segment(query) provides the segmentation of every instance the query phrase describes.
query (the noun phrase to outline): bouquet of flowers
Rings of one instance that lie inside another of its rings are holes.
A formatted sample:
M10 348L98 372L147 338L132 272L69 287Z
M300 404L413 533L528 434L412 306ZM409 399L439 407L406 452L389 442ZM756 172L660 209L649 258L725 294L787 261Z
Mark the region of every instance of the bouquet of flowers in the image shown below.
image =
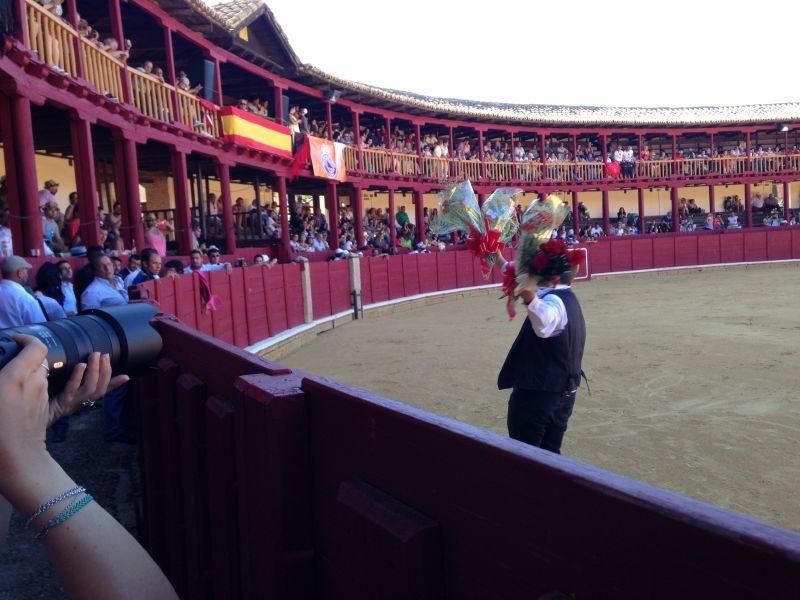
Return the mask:
M468 231L485 227L478 202L470 181L466 181L456 184L440 192L438 198L439 214L430 224L430 232L438 235L450 233L454 231Z
M535 289L540 279L551 279L575 268L579 260L577 253L570 252L564 240L552 239L552 233L561 225L570 211L558 196L550 195L546 199L533 201L523 214L520 225L521 235L513 266L507 265L504 274L503 290L507 300L507 311L512 320L516 312L513 305L515 300L523 290Z
M511 240L519 229L519 225L515 208L515 197L523 191L517 188L498 188L485 201L481 208L484 219L485 228L484 232L471 231L467 241L473 252L481 261L483 277L488 279L492 269L497 260L497 251L503 249Z

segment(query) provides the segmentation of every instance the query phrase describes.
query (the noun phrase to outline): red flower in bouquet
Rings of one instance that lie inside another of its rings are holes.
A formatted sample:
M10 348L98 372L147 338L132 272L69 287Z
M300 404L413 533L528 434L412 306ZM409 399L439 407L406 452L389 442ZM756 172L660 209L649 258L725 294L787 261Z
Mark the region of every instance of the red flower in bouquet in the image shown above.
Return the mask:
M534 269L539 272L544 271L547 267L550 257L545 253L541 251L534 256L533 263Z

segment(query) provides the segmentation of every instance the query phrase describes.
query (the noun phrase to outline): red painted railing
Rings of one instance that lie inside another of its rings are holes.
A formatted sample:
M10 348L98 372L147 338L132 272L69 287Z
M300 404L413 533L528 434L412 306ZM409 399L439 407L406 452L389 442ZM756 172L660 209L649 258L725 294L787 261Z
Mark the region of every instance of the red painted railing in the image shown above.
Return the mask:
M557 591L572 597L655 598L714 597L797 598L800 594L800 535L725 511L445 418L270 363L168 319L155 324L166 344L156 371L136 382L142 426L143 541L183 597L303 599L402 598L538 598Z

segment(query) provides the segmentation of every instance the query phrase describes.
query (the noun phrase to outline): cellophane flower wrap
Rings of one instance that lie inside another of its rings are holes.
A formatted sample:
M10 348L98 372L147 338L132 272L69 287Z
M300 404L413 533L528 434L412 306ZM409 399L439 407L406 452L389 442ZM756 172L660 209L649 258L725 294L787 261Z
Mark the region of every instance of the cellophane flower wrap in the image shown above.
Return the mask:
M456 231L471 231L475 229L481 233L485 232L485 223L474 191L469 180L450 186L438 194L438 215L430 224L431 233L438 235L450 233Z
M498 188L484 202L481 209L484 218L485 232L481 234L471 231L468 243L473 252L481 262L483 277L488 279L497 260L497 252L505 247L512 239L519 229L519 225L515 208L515 197L523 191L517 188Z
M515 257L515 268L518 276L523 273L531 275L536 274L529 268L533 263L534 257L543 243L551 240L553 231L561 225L569 213L569 209L558 196L552 194L544 199L538 199L530 204L523 214L520 223L520 242Z
M543 272L537 265L549 268L551 257L540 251L540 247L552 241L552 234L563 222L569 213L569 209L558 196L550 194L546 199L538 199L530 204L523 214L519 224L520 238L513 265L507 265L504 272L503 291L507 299L507 312L512 320L515 314L514 302L523 290L535 288ZM549 265L541 265L546 260Z

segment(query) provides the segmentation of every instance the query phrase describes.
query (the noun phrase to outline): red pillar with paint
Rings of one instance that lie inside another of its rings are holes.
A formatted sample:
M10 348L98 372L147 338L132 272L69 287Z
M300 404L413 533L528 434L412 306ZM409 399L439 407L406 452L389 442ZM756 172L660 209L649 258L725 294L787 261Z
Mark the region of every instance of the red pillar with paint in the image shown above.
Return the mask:
M188 183L187 155L183 150L172 149L171 153L175 203L175 235L178 245L178 254L187 256L192 249L191 212Z
M279 201L281 228L281 239L285 255L289 256L290 248L290 230L289 207L286 182L285 176L276 176L279 197Z
M20 192L20 183L17 171L18 158L15 144L14 121L12 114L11 99L7 96L0 94L0 128L2 135L4 162L6 175L7 197L7 203L9 211L9 221L8 225L11 230L14 252L19 255L27 254L24 242L22 196ZM34 176L34 183L33 192L36 193L36 181Z
M388 188L388 199L389 205L388 209L389 213L388 217L390 234L390 243L393 247L397 245L397 231L395 225L395 216L396 212L395 199L395 188Z
M579 194L576 190L572 194L572 226L575 238L577 239L579 234L580 226L580 218L578 206L579 204Z
M415 211L415 221L416 243L424 243L425 239L424 207L424 195L422 191L415 190L413 193L414 197Z
M746 227L750 229L753 225L752 194L752 187L750 183L744 183L745 199L745 211Z
M787 180L783 182L783 198L784 218L787 222L791 220L790 199L790 190L791 182Z
M174 122L181 122L180 104L177 90L177 86L173 47L172 40L172 31L169 27L165 27L164 32L164 40L166 60L168 83L172 84L172 97L173 109L172 113Z
M74 167L80 212L80 231L82 240L87 247L100 244L99 223L101 217L99 213L93 146L90 122L78 115L72 114L70 118L71 141L74 159Z
M603 228L606 236L610 234L610 224L609 201L608 190L604 189L602 192L602 208Z
M355 186L353 188L353 204L354 226L356 238L356 244L359 249L365 245L363 218L364 214L363 203L363 191L361 187Z
M484 150L484 145L483 130L479 129L478 132L479 156L480 164L480 174L481 180L486 180L486 168Z
M715 186L713 184L708 186L709 192L709 213L713 216L716 212Z
M678 213L679 211L679 207L678 188L673 186L670 190L671 196L671 206L672 220L673 232L679 232L679 227L680 225Z
M231 190L230 167L229 163L222 161L217 161L217 168L221 191L219 200L222 204L223 220L225 231L225 238L226 252L230 254L235 252L237 248L236 243L236 228L234 220Z
M329 227L329 244L332 250L338 248L338 223L339 219L338 212L338 195L337 184L333 182L329 182L327 188L326 199L326 207L328 211Z
M274 118L277 123L285 125L283 118L284 109L283 104L283 94L284 88L274 83L273 90L273 102Z
M640 187L637 191L638 191L638 224L639 234L643 234L645 232L644 209L645 211L645 189Z
M141 251L145 246L141 207L139 192L139 180L137 146L136 142L130 138L123 138L122 142L124 166L125 199L128 206L128 226L131 232L131 239L136 245L137 250Z
M31 113L31 103L27 98L20 96L13 96L11 102L13 127L11 127L16 155L15 160L17 167L20 214L22 221L23 240L21 246L15 241L15 252L19 252L16 248L24 248L24 254L30 256L41 256L43 252L43 231L40 208L38 202L38 186L35 159L32 118Z

